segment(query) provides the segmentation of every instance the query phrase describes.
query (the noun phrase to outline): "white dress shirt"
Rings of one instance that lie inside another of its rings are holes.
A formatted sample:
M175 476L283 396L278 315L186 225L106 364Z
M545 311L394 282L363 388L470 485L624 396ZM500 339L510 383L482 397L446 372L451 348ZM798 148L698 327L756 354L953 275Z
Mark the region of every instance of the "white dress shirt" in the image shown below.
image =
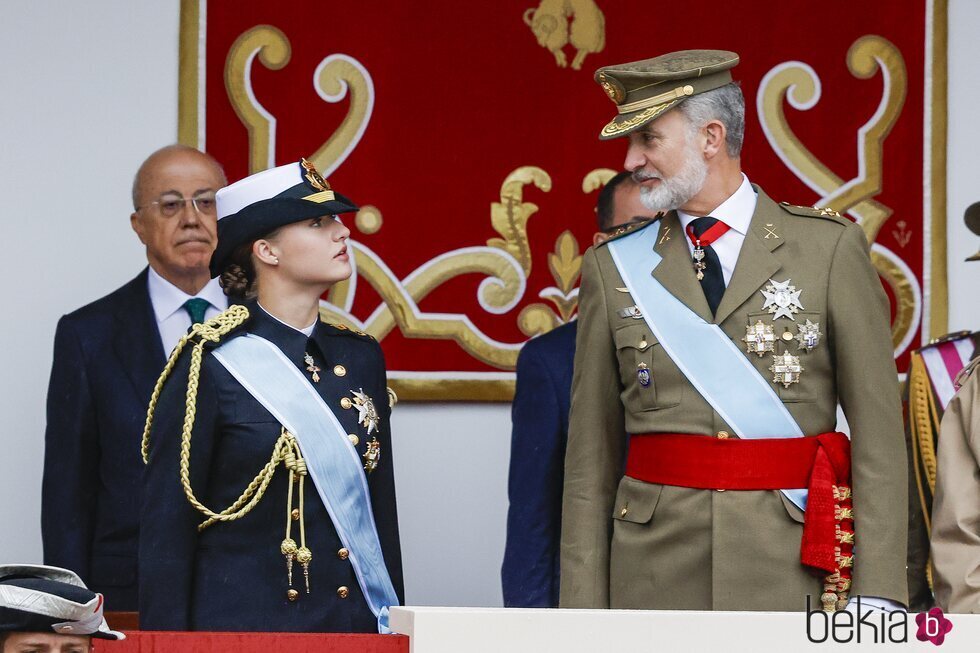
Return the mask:
M725 287L729 285L736 263L756 206L757 196L748 179L743 173L741 186L709 215L729 225L730 229L711 244L721 263ZM694 246L687 234L687 227L696 217L679 210L677 214L684 232L684 236L693 257Z
M191 325L191 319L187 311L183 306L186 301L196 297L208 301L209 305L206 310L205 319L211 319L228 307L228 301L216 278L210 280L200 292L193 296L186 293L172 284L157 273L151 265L148 276L148 289L164 351L167 357Z

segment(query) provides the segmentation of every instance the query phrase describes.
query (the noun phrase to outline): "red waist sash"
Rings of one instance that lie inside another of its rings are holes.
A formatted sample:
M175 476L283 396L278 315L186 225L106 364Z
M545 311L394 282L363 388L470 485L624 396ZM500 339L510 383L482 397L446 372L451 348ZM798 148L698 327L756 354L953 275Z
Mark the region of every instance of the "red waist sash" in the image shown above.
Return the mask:
M849 553L853 530L853 520L850 508L850 441L843 433L831 432L809 437L750 439L725 439L686 434L641 434L631 436L625 475L645 482L701 489L746 490L770 490L808 488L808 496L801 547L801 563L832 574L851 564L850 556L841 557L842 547Z

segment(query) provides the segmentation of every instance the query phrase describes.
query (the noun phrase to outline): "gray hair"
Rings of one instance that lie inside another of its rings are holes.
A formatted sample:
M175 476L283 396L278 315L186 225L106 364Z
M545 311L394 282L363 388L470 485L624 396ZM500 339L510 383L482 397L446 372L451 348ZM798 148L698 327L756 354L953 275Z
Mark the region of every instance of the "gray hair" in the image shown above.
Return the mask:
M726 127L726 143L729 156L733 158L739 157L743 145L745 121L745 104L743 95L738 84L733 82L713 90L693 96L683 101L678 107L695 129L699 129L712 120L719 120Z

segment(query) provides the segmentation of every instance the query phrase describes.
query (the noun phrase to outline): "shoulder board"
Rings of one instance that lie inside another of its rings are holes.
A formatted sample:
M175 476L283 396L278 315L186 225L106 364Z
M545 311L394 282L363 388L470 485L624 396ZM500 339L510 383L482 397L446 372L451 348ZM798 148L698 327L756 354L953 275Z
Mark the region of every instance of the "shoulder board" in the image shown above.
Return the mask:
M597 246L601 247L610 242L630 234L638 232L653 224L665 214L662 213L651 219L627 223L619 227L608 235L610 236Z
M974 374L979 367L980 369L980 356L977 356L968 363L960 372L955 380L955 384L959 387L961 387L965 384L972 374Z
M798 216L820 218L833 221L846 226L852 222L844 217L838 212L832 209L826 208L794 205L787 202L780 202L779 205L788 212Z
M943 335L933 339L929 343L920 349L934 346L948 342L955 342L966 338L970 338L975 334L968 330L963 330Z
M322 324L327 327L329 335L347 335L353 337L360 337L369 340L376 340L373 336L363 331L349 327L342 323L335 323L322 321Z

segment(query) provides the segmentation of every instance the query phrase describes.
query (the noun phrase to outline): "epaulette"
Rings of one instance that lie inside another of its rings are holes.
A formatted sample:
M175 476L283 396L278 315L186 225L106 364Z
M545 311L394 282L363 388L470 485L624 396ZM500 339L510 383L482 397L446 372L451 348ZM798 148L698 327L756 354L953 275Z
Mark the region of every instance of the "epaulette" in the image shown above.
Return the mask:
M972 337L974 333L968 330L960 330L962 331L953 332L940 336L929 341L927 345L924 346L920 349L924 349L928 347L934 346L948 342L952 342Z
M966 384L967 381L970 377L980 366L980 356L977 356L970 361L960 372L955 380L955 384L957 387L961 387Z
M852 222L844 217L837 211L829 208L822 208L818 207L794 205L787 202L780 202L779 205L785 210L795 215L806 217L815 217L833 221L846 226Z
M333 335L344 335L355 336L374 341L375 337L363 331L349 327L342 323L335 323L322 321L323 325L334 331Z
M619 238L629 234L638 232L656 222L666 214L661 213L653 218L645 220L632 222L623 225L619 227L614 231L610 233L607 238L596 247L600 247Z

